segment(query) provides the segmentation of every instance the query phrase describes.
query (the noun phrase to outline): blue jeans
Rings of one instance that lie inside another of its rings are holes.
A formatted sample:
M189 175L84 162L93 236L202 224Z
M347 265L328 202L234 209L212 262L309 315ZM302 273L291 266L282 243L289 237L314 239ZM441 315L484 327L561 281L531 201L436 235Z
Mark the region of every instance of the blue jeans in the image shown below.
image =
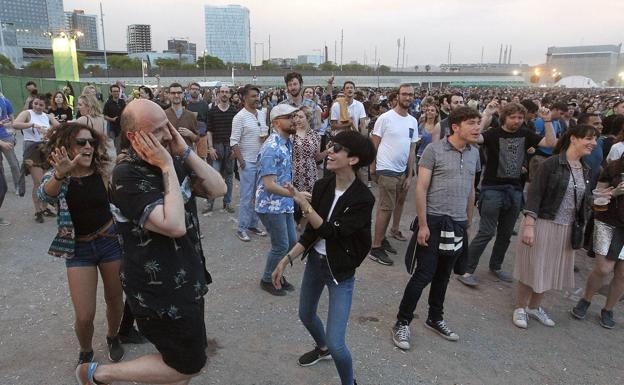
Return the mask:
M114 262L121 259L122 252L118 237L104 237L100 236L91 241L85 242L75 241L75 254L73 258L64 260L67 268L78 267L84 267L97 266L104 263ZM105 232L110 235L115 235L117 232L116 227L114 224Z
M517 190L513 192L513 198L506 208L505 205L505 192L488 189L481 192L480 201L481 201L479 230L477 234L470 244L468 253L467 272L471 274L476 270L480 258L491 239L496 235L496 239L492 251L489 264L490 270L496 271L501 269L504 258L507 251L515 224L522 207L523 199L522 191Z
M219 172L224 179L228 190L223 198L223 204L230 204L232 200L233 179L234 159L230 159L230 147L228 142L227 144L221 143L215 143L214 146L216 152L219 158L216 160L210 160L210 163L213 168ZM214 199L208 199L208 202L211 206L214 202Z
M271 248L268 253L264 272L262 278L263 282L272 282L271 276L276 267L279 262L297 242L297 236L296 227L292 213L272 214L257 213L259 217L269 234L271 242Z
M350 352L345 342L346 330L351 308L355 277L353 276L336 284L332 279L327 260L312 249L308 257L301 285L299 309L299 318L315 340L316 345L320 347L327 346L335 364L343 385L352 385L354 381L352 360ZM319 300L325 286L329 289L329 301L326 330L317 313Z
M253 200L255 195L256 183L256 163L249 162L245 162L245 169L239 169L240 183L240 195L239 218L239 231L244 231L248 228L257 228L258 218L254 208Z

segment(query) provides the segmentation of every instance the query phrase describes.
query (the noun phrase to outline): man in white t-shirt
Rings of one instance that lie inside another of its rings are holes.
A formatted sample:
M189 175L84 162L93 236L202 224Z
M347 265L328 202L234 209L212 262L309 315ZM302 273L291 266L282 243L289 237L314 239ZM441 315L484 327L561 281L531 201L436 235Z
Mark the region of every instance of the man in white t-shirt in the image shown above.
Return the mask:
M415 151L416 143L419 139L418 132L418 122L413 116L409 115L408 110L414 98L414 88L408 84L401 84L398 91L398 100L395 107L377 118L372 134L371 139L377 148L377 155L376 160L371 167L371 175L377 182L379 191L373 242L369 257L382 265L392 265L393 261L389 257L386 252L396 254L396 250L390 244L386 238L385 234L392 215L399 218L402 214L403 204L413 177L413 169L415 162ZM398 229L391 229L391 236L397 239L406 240Z
M351 81L346 81L343 86L342 92L347 102L349 115L351 119L349 122L340 122L340 103L334 102L331 108L330 118L331 134L333 136L344 130L348 129L353 126L355 126L363 136L367 134L366 127L366 112L362 103L354 99L355 89L355 84Z

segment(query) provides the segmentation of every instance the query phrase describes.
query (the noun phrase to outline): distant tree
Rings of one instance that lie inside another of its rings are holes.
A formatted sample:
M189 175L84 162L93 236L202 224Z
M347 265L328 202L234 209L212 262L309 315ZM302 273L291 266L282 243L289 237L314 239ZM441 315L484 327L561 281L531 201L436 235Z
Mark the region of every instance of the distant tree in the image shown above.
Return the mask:
M294 66L293 65L293 70L300 71L311 71L316 70L316 66L314 64L310 63L305 63L303 64L298 64Z
M272 63L267 60L265 60L262 62L262 66L261 64L260 69L265 70L279 70L280 68L280 66L276 64Z
M206 69L225 69L226 67L225 63L220 59L217 57L207 55L203 56L200 56L197 60L196 65L197 63L198 68L204 68L204 59L206 63Z
M532 75L529 80L531 83L535 84L539 83L540 79L541 78L537 75Z
M425 71L428 72L431 70L431 66L430 65L426 65L425 67Z
M236 63L228 62L226 65L227 68L231 68L233 67L237 69L247 69L251 66L250 65L249 63Z
M326 71L330 72L333 71L337 71L339 70L339 66L330 61L328 61L319 65L319 69L322 71Z
M419 66L417 65L415 65L414 68L416 72L418 72Z
M78 69L79 71L84 69L85 67L86 55L82 53L77 53L77 61Z
M86 72L87 70L90 74L95 75L97 76L102 74L103 72L103 68L97 65L90 65L86 67Z
M108 64L109 68L113 69L130 70L141 70L141 59L133 59L125 55L113 55L108 57Z
M369 71L369 67L366 66L361 64L356 63L354 64L347 64L343 65L342 69L343 71L354 72L365 72Z
M617 81L613 78L612 78L607 81L607 86L611 87L615 87L617 83Z
M159 58L155 60L156 67L157 66L162 69L162 68L175 69L180 68L181 64L177 59L163 58Z
M23 67L26 69L53 69L54 67L53 61L47 60L35 60Z
M0 71L7 70L14 70L15 68L13 64L10 60L10 59L5 56L1 54L0 55Z
M378 71L381 73L389 73L391 70L392 69L388 66L384 65L380 65L378 68Z

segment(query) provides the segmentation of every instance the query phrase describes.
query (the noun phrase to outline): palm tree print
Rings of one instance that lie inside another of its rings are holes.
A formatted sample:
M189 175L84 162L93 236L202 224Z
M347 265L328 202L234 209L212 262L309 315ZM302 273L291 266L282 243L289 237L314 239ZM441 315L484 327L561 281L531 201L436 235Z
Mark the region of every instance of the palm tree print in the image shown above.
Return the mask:
M182 287L183 284L187 283L186 279L185 281L185 278L187 274L186 272L183 268L179 270L174 277L174 282L176 283L176 287L175 285L174 289L178 289Z
M138 293L134 295L134 298L138 301L139 305L143 307L147 307L148 306L144 303L144 299L143 296L139 293Z
M156 273L160 271L161 271L161 269L159 265L155 260L152 260L145 263L144 268L145 272L149 275L150 279L151 280L147 283L150 285L159 285L163 283L160 281L156 281Z
M131 231L131 232L134 236L139 238L139 242L136 246L143 247L149 244L152 240L150 236L149 237L149 232L145 231L145 230L138 226L135 226ZM146 236L146 239L143 239L143 236Z
M198 280L194 286L194 288L196 295L195 299L197 300L201 298L202 296L202 292L203 286Z
M178 308L173 305L171 305L168 309L167 311L167 315L172 319L178 319L182 317L178 314Z

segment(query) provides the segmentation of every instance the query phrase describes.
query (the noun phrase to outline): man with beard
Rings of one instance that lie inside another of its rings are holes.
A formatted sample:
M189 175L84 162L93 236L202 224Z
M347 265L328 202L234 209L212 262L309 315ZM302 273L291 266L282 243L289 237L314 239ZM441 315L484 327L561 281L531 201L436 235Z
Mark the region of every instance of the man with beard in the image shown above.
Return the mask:
M496 240L492 250L489 266L490 272L500 280L506 282L513 282L510 274L502 270L502 265L517 218L523 205L523 187L522 170L528 149L536 146L554 147L557 141L551 124L546 124L546 136L542 137L524 127L526 109L519 103L509 103L499 110L501 127L491 128L483 133L479 141L487 158L478 205L480 212L479 231L469 246L466 273L457 277L463 284L473 287L479 285L473 275L477 267L480 258L491 239L496 235ZM541 108L538 115L546 122L551 121L551 113L547 108ZM488 106L484 112L483 120L489 122L495 109Z
M169 87L169 94L170 107L165 110L166 116L171 123L190 146L195 146L195 144L199 138L199 133L197 123L197 118L196 114L188 110L182 105L183 93L183 87L177 83L172 83Z
M330 117L331 135L335 135L342 131L353 127L361 133L361 134L366 136L368 132L366 129L366 112L362 103L354 99L355 91L355 83L351 81L346 81L343 86L342 92L346 100L346 103L348 107L348 113L350 117L350 121L344 122L340 121L340 105L335 101L331 108Z
M216 197L225 193L226 186L219 174L194 153L170 122L162 109L151 100L135 100L128 104L121 116L122 133L131 144L128 155L115 167L111 186L113 211L119 234L123 240L123 262L120 278L140 331L156 348L158 352L124 363L100 366L96 361L79 365L76 370L76 377L80 384L96 384L122 382L188 384L193 376L198 375L205 364L207 343L204 319L204 297L211 279L207 272L199 238L199 227L191 213L194 203L193 194Z
M418 121L407 112L414 98L414 88L408 84L402 84L399 88L397 95L397 105L391 110L385 113L378 118L373 129L371 139L377 150L376 160L370 167L372 177L377 179L379 190L379 195L376 215L374 236L370 253L370 258L383 265L392 265L393 262L385 252L398 253L390 244L386 238L386 231L392 215L400 217L402 212L403 203L413 177L413 167L415 163L415 147L418 140ZM392 236L398 237L398 235L391 232Z
M230 139L233 119L237 112L235 108L230 104L230 88L222 85L219 89L217 102L212 106L207 115L207 132L208 160L216 170L220 172L226 183L227 187L227 192L223 199L223 209L230 213L235 213L231 203L233 185L234 159L231 152ZM208 200L206 209L202 213L207 214L213 210L214 200Z
M287 295L285 291L293 291L294 287L283 278L280 289L275 288L272 282L272 274L280 260L297 243L297 236L296 227L293 215L294 211L294 201L291 193L285 186L292 183L293 178L292 153L292 143L290 136L297 132L292 120L293 115L298 109L288 104L279 104L271 110L270 116L273 131L263 144L257 157L257 187L255 199L255 210L270 236L271 240L271 248L268 253L265 269L259 287L272 295L281 296Z
M320 109L314 101L303 97L303 82L301 74L294 72L289 72L284 78L287 88L287 98L279 104L287 104L297 108L304 106L309 107L314 112L311 125L311 128L317 132L320 128L320 121L317 116L320 115Z
M207 119L207 115L210 108L207 102L202 97L200 93L201 89L200 85L194 81L189 87L189 93L190 97L187 102L186 109L196 114L197 118L198 131L200 136L199 141L201 145L198 143L198 152L201 158L205 158L206 156L205 150L207 146L206 129ZM202 153L199 152L200 146L202 149Z
M460 93L453 93L455 94L445 95L444 99L445 103L442 105L447 107L449 110L449 114L456 108L464 106L464 96ZM442 119L442 111L441 114L441 120L436 125L434 132L440 132L440 140L451 133L448 118L448 116Z
M469 107L460 107L453 110L448 117L453 134L427 146L418 164L419 168L416 190L416 205L418 225L416 243L410 266L414 271L405 289L392 335L394 344L401 349L410 349L410 332L409 325L414 317L414 312L423 290L427 285L431 284L429 292L429 314L424 325L449 341L457 341L460 337L448 327L443 317L443 306L450 276L457 262L462 257L467 246L467 229L472 219L474 206L474 183L475 175L480 169L479 153L474 145L480 138L480 115L478 111Z

